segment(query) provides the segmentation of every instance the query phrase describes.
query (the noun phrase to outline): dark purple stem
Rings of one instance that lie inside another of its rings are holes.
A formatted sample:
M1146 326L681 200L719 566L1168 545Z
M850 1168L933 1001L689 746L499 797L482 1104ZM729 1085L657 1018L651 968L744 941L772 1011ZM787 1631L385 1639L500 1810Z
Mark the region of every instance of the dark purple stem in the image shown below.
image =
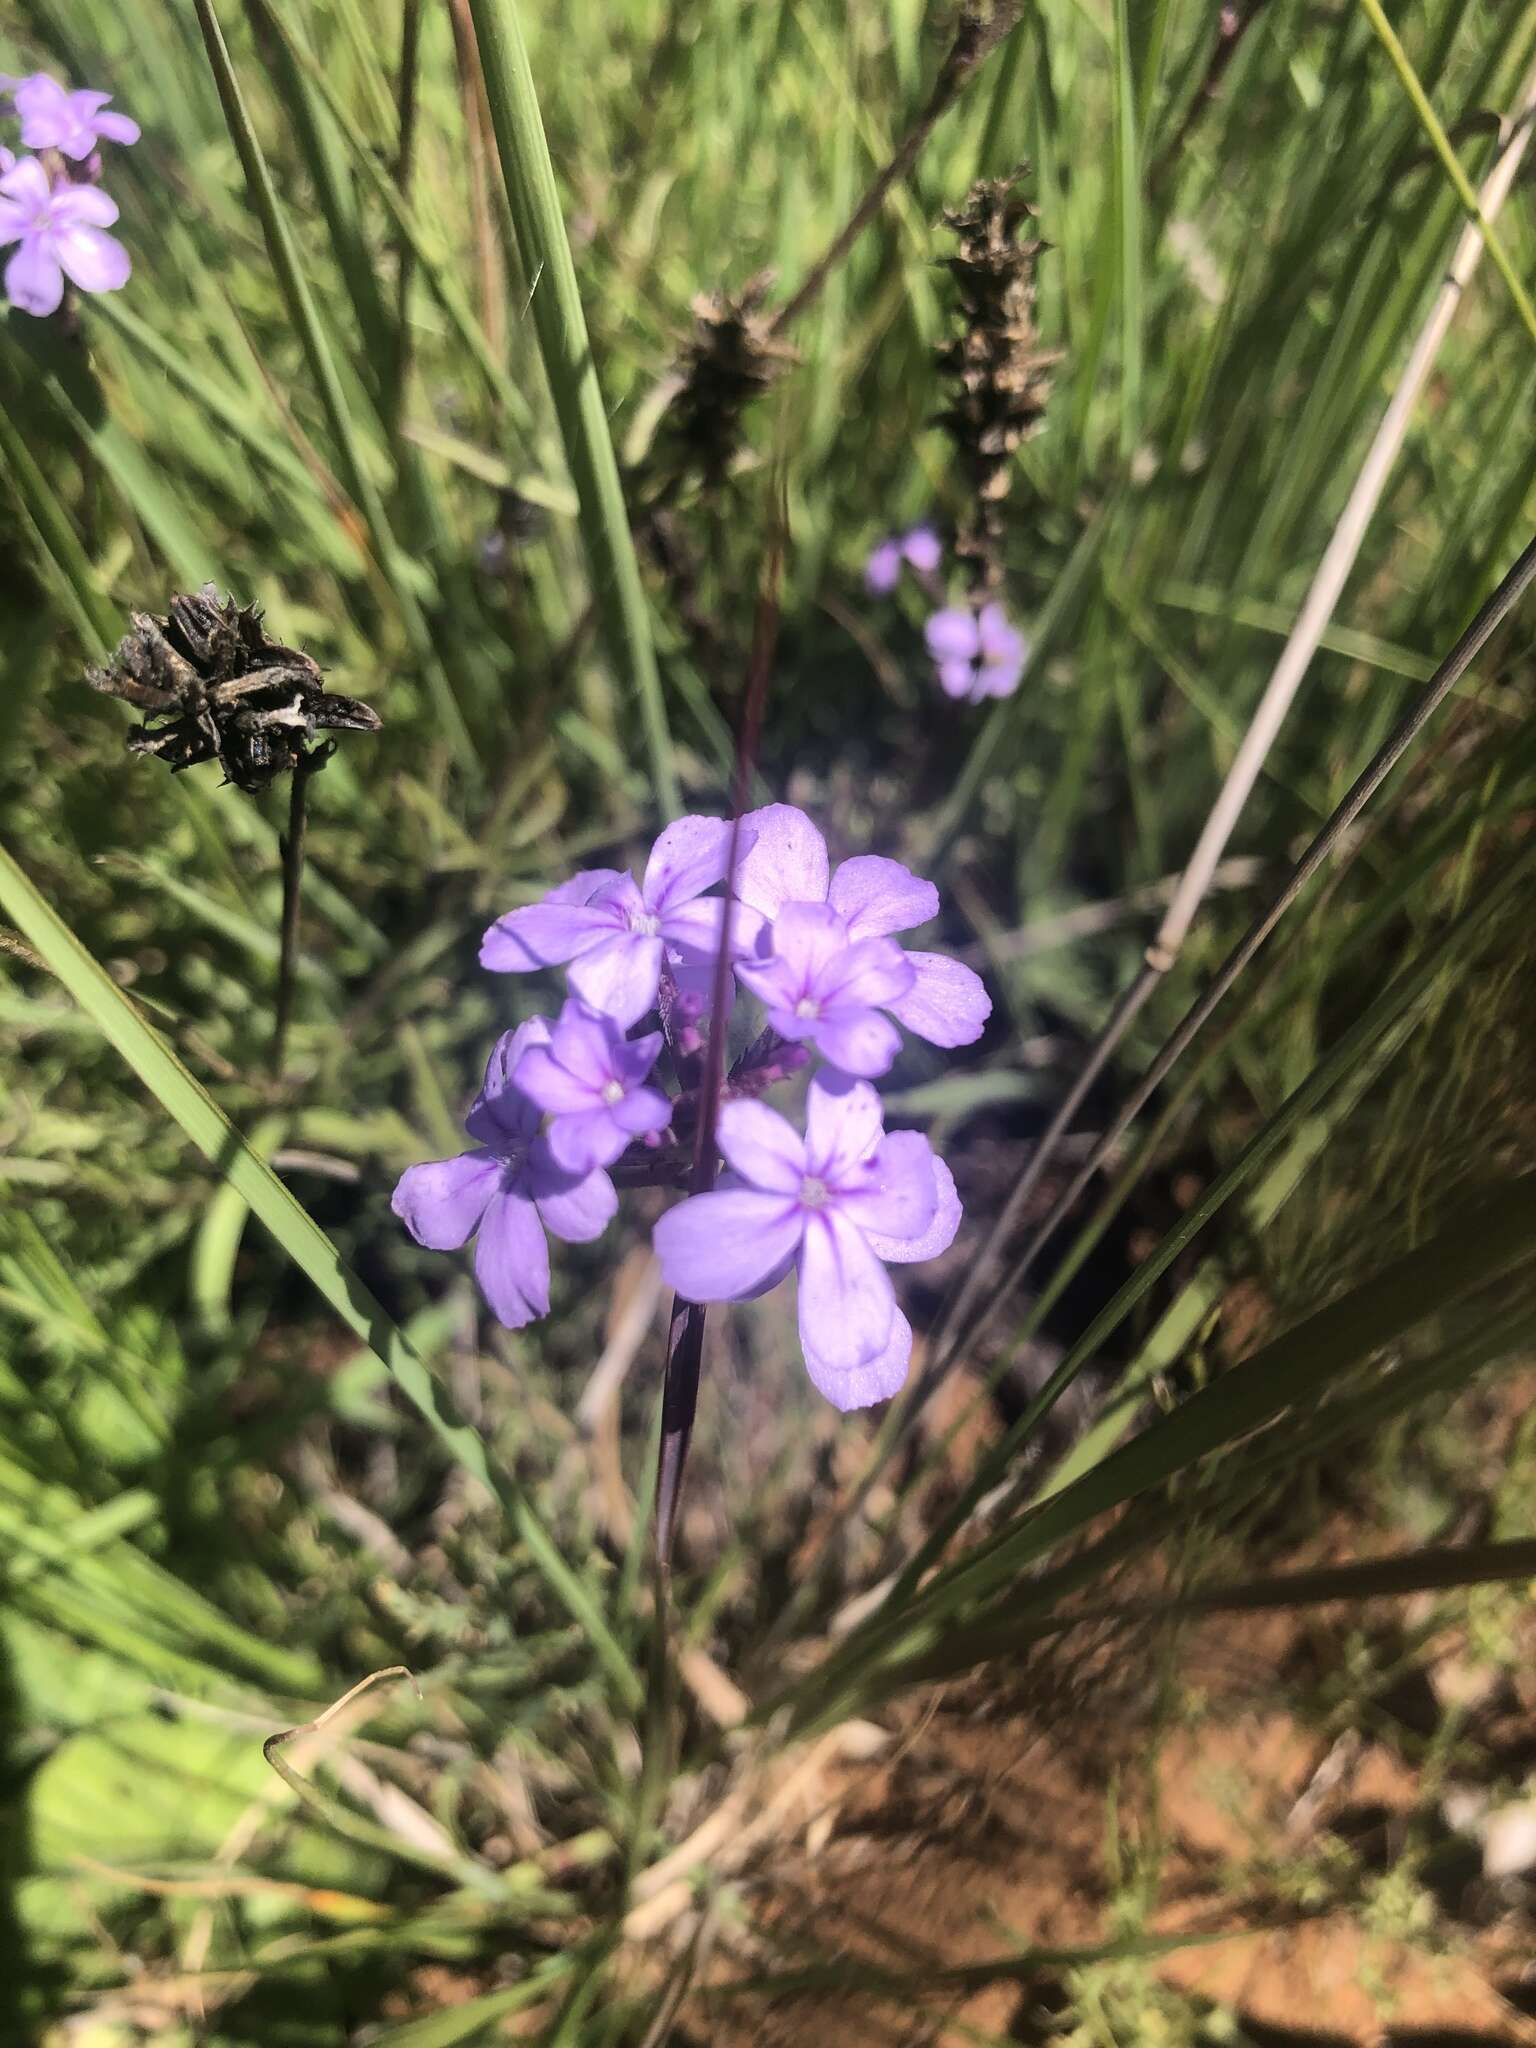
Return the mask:
M714 969L711 1003L698 1087L690 1193L709 1192L717 1171L716 1120L727 1085L724 1071L728 999L732 972L732 928L741 821L757 757L769 674L777 634L779 585L787 521L781 503L776 507L757 606L732 789L732 826L725 880L726 909ZM705 1308L679 1296L674 1299L665 1372L656 1500L655 1552L664 1587L667 1580L702 1367ZM669 1045L679 1022L670 1003L662 1012ZM749 1052L784 1058L764 1035Z

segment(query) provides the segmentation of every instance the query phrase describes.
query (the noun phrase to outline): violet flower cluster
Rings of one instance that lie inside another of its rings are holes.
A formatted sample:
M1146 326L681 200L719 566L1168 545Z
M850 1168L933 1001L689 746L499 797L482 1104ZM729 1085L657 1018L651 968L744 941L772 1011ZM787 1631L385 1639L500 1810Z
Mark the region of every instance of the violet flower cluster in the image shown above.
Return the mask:
M1029 653L1025 637L1012 625L1002 604L994 600L981 604L941 605L929 613L923 633L939 687L953 700L970 703L1011 695L1020 684ZM911 567L931 598L939 593L937 574L943 559L942 545L932 527L922 525L879 542L865 561L865 583L872 595L889 596L897 589L904 567Z
M896 939L938 914L938 892L896 860L861 854L832 867L823 835L800 809L772 804L740 820L733 894L724 893L733 835L725 821L687 816L660 833L639 882L620 869L585 870L489 927L480 955L488 970L517 974L564 968L568 993L556 1019L534 1018L499 1039L465 1126L473 1149L407 1170L392 1205L419 1244L454 1250L476 1237L475 1274L493 1313L515 1329L549 1311L549 1237L581 1243L599 1236L617 1211L617 1185L682 1188L689 1181L702 1075L700 1019L708 1013L722 947L731 973L728 994L757 998L767 1019L726 1072L715 1135L726 1169L712 1191L690 1195L662 1215L653 1236L665 1281L691 1302L744 1301L796 1275L800 1340L811 1380L839 1409L855 1409L896 1393L908 1370L913 1339L885 1267L934 1257L952 1242L962 1213L951 1176L922 1134L887 1131L875 1081L891 1069L906 1031L946 1049L976 1041L992 1007L978 976L948 955L905 949ZM761 1099L769 1088L819 1059L807 1092L803 1131ZM662 1054L679 1091L670 1097L655 1080ZM636 1031L654 1012L659 1028Z
M15 245L3 272L5 294L13 307L40 318L54 312L62 302L65 279L87 293L115 290L127 282L131 267L126 250L107 230L118 220L117 205L101 187L101 143L133 144L141 133L135 121L109 107L110 94L93 90L69 90L44 73L27 77L0 79L0 99L7 99L20 125L21 158L0 144L0 248Z

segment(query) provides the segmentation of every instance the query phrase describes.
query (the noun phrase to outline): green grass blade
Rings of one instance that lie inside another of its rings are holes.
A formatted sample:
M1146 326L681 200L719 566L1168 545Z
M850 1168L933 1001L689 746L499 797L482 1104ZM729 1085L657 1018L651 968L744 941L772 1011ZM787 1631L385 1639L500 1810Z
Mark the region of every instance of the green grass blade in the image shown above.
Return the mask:
M1331 1382L1431 1316L1511 1272L1536 1249L1536 1175L1527 1175L1462 1215L1430 1240L1326 1307L1188 1400L1074 1483L1001 1531L978 1551L935 1579L922 1597L891 1618L880 1617L863 1642L858 1633L804 1681L755 1708L754 1718L767 1718L785 1704L798 1702L800 1733L856 1706L863 1712L876 1688L962 1649L956 1604L1007 1591L1032 1562L1090 1523L1187 1471L1201 1459L1258 1431L1285 1411L1320 1395Z
M1504 281L1529 335L1536 341L1536 309L1496 229L1484 215L1477 194L1458 157L1401 42L1381 6L1381 0L1360 0L1361 6L1390 59L1430 143L1470 218L1476 223L1489 254Z
M243 168L251 202L260 222L274 274L308 362L343 467L344 481L368 528L371 545L429 687L441 727L462 769L473 782L480 777L479 757L415 592L415 573L393 536L381 497L368 472L342 386L292 232L236 78L229 52L210 0L195 0L197 14L229 130Z
M544 128L515 0L470 0L495 134L527 280L535 328L580 508L580 522L591 568L594 595L614 660L638 696L658 804L668 818L680 814L682 801L641 577Z
M139 1013L26 876L7 849L0 845L0 907L159 1102L200 1149L349 1328L371 1349L450 1455L498 1498L550 1585L585 1631L630 1705L639 1703L640 1678L620 1647L590 1589L565 1560L519 1488L491 1467L481 1437L459 1419L416 1352L302 1205L247 1144L213 1099Z

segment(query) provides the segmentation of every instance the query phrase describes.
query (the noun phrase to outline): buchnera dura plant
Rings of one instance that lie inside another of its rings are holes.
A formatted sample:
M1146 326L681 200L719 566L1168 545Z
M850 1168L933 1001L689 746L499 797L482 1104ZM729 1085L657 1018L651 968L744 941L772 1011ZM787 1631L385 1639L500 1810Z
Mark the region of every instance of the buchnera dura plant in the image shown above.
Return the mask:
M66 278L80 290L93 293L118 289L127 282L131 267L126 250L107 230L118 220L118 207L101 186L101 143L133 144L141 133L135 121L108 106L109 94L93 90L69 90L45 73L0 80L0 100L8 97L19 124L23 157L0 144L0 247L15 245L4 269L4 290L11 305L35 317L53 314L62 302Z
M903 1029L946 1049L975 1042L992 1007L978 976L946 955L905 949L896 938L934 918L939 893L894 859L858 855L831 869L823 835L800 809L773 804L740 820L733 893L724 894L733 835L728 822L694 815L670 824L655 842L640 881L617 869L584 870L489 927L480 954L485 968L515 975L564 967L568 994L555 1018L535 1017L498 1040L465 1126L473 1148L405 1172L392 1204L419 1244L448 1251L476 1236L475 1271L486 1300L502 1324L517 1329L549 1311L549 1238L582 1243L599 1237L617 1212L619 1186L683 1187L689 1179L700 1096L703 1033L722 947L738 991L763 1006L761 1029L733 1016L742 1050L724 1077L715 1137L726 1167L712 1191L686 1197L661 1216L653 1236L665 1279L685 1300L722 1303L759 1296L796 1274L801 1345L812 1382L842 1410L892 1396L906 1378L913 1340L885 1267L934 1257L953 1241L961 1213L951 1173L919 1132L886 1132L877 1082L897 1058ZM773 1086L811 1065L802 1131L762 1099Z

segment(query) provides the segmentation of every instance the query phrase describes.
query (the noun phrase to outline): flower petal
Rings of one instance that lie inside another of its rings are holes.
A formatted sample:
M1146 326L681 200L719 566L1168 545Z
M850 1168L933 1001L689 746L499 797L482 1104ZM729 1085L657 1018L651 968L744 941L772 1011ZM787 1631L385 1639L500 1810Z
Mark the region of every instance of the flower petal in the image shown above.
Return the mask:
M601 1091L616 1075L615 1055L623 1040L611 1017L588 1010L581 1002L572 1000L564 1005L551 1033L550 1050L570 1075L593 1090Z
M977 622L979 648L983 660L1004 662L1022 658L1025 643L1022 636L1010 622L1002 605L994 601L983 606Z
M546 1019L536 1016L498 1039L488 1059L483 1085L464 1122L467 1134L499 1150L528 1142L536 1131L541 1117L538 1107L523 1092L515 1077L523 1058L531 1048L547 1044L551 1031Z
M742 826L754 828L755 839L739 865L735 892L742 902L772 918L789 902L823 902L827 894L829 865L825 840L806 814L793 806L776 804L745 814Z
M515 1087L541 1110L561 1118L588 1112L601 1104L601 1086L575 1077L548 1046L535 1046L523 1054L514 1071Z
M866 586L872 595L884 596L893 591L900 579L903 550L901 543L893 539L888 539L876 545L867 559L864 572Z
M906 955L915 975L909 990L886 1006L909 1031L945 1049L971 1044L980 1037L993 1005L979 976L963 964L942 955L911 951Z
M825 1359L802 1340L807 1372L813 1384L838 1409L847 1413L893 1397L903 1387L909 1372L913 1341L911 1326L898 1309L892 1315L890 1335L883 1349L873 1358L853 1368L841 1367Z
M747 1189L728 1189L689 1197L668 1211L655 1224L653 1240L665 1282L688 1301L742 1300L756 1293L766 1279L792 1255L801 1235L802 1215L797 1204L784 1196Z
M660 1053L664 1040L661 1032L654 1032L631 1039L621 1039L611 1048L612 1071L628 1090L638 1087L650 1073Z
M828 902L844 919L853 938L862 939L906 931L931 920L938 913L940 901L936 886L913 875L902 863L881 856L856 856L841 863L831 877Z
M938 668L940 686L946 695L957 700L969 700L980 693L977 687L977 671L971 660L959 658L940 662Z
M802 1346L834 1372L848 1371L878 1359L888 1342L896 1309L892 1286L882 1265L854 1224L832 1206L807 1216L799 1261L799 1324Z
M942 562L943 549L939 536L931 527L920 525L908 531L901 543L901 551L907 562L921 574L933 574Z
M840 1188L838 1210L856 1224L877 1252L876 1238L906 1242L919 1240L931 1225L938 1205L938 1187L931 1144L920 1132L899 1132L885 1136L857 1182Z
M900 1049L900 1035L888 1019L877 1010L848 1008L829 1011L811 1022L807 1034L825 1059L845 1074L874 1078L887 1073Z
M729 1165L750 1186L783 1194L796 1195L806 1172L806 1143L782 1115L761 1101L741 1100L723 1103L717 1119L717 1143Z
M775 957L761 962L738 961L735 967L735 974L743 986L772 1010L783 1010L791 1014L804 989L804 979L788 961Z
M39 317L49 315L57 309L63 297L63 274L46 239L42 235L28 234L21 241L4 270L4 288L9 301L20 310Z
M887 1007L911 989L916 978L907 954L891 939L883 937L859 940L844 947L829 973L822 977L820 986L830 1004L837 1006Z
M610 1112L618 1126L632 1138L665 1129L671 1123L672 1105L669 1099L656 1090L640 1086L613 1105Z
M405 1170L393 1191L391 1206L417 1243L434 1250L454 1250L465 1244L474 1231L497 1188L503 1163L486 1151L471 1151L450 1159L423 1163Z
M655 1004L665 949L661 939L627 931L610 938L573 961L568 974L571 988L590 1008L604 1013L625 1029L640 1020Z
M19 160L0 177L0 195L34 213L48 205L51 189L46 170L36 157L28 156Z
M60 225L52 235L53 250L62 269L80 289L89 292L104 292L120 289L131 275L131 261L125 248L115 238L98 227L87 225Z
M930 654L939 664L973 660L979 652L980 640L976 616L967 608L944 608L930 615L924 626L924 637Z
M579 1176L561 1169L549 1151L546 1139L534 1143L529 1158L529 1180L539 1212L549 1232L565 1242L586 1243L600 1237L617 1212L618 1196L607 1173L599 1168Z
M849 1079L845 1074L820 1074L813 1079L806 1094L806 1169L834 1188L841 1188L872 1159L883 1135L883 1106L877 1091L865 1081Z
M921 1234L911 1239L888 1237L875 1230L865 1229L866 1239L877 1256L885 1262L918 1263L938 1256L953 1242L962 1216L962 1208L952 1175L946 1162L929 1148L936 1193L936 1204L931 1221ZM928 1141L919 1133L899 1132L888 1135L887 1144L909 1146L915 1138L926 1145Z
M700 898L674 906L662 915L660 924L663 937L685 963L712 967L719 952L727 902L726 898ZM733 960L754 951L766 927L762 913L740 901L731 901L730 947Z
M730 852L731 828L727 821L701 816L685 816L668 825L653 843L640 889L647 909L656 915L694 898L725 877Z
M50 212L55 220L105 227L111 227L119 218L119 209L110 196L99 187L88 185L67 185L56 190L51 197Z
M539 1216L525 1189L503 1189L488 1206L477 1241L475 1257L476 1279L485 1298L500 1324L515 1330L548 1313L550 1274L547 1240Z
M578 1177L614 1163L628 1147L630 1137L620 1126L609 1108L603 1106L574 1113L555 1116L545 1135L550 1155L561 1171Z
M484 934L479 958L481 966L496 972L525 972L565 963L628 925L622 905L606 898L594 906L591 898L629 878L614 870L582 871L548 892L538 903L520 908L498 919Z
M107 110L96 115L94 126L98 138L127 146L137 143L141 137L141 128L132 118L115 110Z

